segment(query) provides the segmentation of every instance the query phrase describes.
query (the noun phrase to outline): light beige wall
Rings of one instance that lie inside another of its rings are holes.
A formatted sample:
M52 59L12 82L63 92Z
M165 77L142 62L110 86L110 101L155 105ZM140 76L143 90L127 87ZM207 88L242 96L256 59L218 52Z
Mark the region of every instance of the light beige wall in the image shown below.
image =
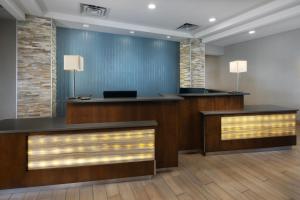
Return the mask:
M15 118L16 114L16 21L9 19L0 19L0 71L0 94L1 98L0 111L0 119Z
M214 56L206 55L205 58L205 66L206 86L207 89L219 89L220 87L218 81L215 80L218 80L220 75L219 64L219 56Z
M300 108L300 29L275 35L238 44L226 47L225 50L225 55L218 58L212 58L213 60L207 59L207 65L211 65L213 69L208 73L209 66L206 67L207 74L207 81L208 85L221 89L232 91L234 89L235 79L235 75L229 73L229 62L236 59L246 59L248 62L248 72L241 75L240 87L243 91L252 93L248 96L245 99L246 104L271 104L291 107Z

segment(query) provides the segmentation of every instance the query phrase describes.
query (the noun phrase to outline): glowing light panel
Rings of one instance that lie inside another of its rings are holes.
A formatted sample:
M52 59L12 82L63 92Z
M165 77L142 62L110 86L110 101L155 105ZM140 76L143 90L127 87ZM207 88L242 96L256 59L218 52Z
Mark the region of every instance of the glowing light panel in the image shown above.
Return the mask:
M73 167L107 164L132 162L154 160L154 149L155 129L146 129L144 130L121 131L115 132L101 132L97 133L75 134L53 135L36 135L28 137L28 169L30 170L56 168Z
M288 136L296 134L296 114L266 114L262 115L257 115L235 116L231 116L221 117L221 140L230 140L245 139L256 138L277 137Z

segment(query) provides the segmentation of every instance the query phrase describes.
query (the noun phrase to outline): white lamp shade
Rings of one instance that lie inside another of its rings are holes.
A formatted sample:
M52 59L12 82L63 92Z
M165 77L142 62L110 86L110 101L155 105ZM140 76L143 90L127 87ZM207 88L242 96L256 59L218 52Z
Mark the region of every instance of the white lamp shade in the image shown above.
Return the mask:
M82 57L78 55L64 55L64 70L81 71L85 70L84 69L84 61L83 57Z
M241 60L237 60L239 61L234 61L230 62L230 72L233 73L238 73L247 72L247 61Z

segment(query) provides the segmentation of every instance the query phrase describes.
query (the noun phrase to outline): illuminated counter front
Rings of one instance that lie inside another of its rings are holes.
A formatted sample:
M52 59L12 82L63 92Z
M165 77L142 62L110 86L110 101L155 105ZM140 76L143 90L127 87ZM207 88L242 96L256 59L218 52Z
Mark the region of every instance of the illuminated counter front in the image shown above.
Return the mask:
M262 138L273 137L292 136L296 135L296 113L289 113L287 114L270 114L252 115L230 116L221 116L221 140L236 140L243 139Z
M71 125L72 124L99 123L129 121L136 121L153 120L157 122L157 133L155 139L155 156L157 169L163 169L177 167L178 165L178 140L180 128L179 119L179 102L183 101L183 98L178 96L171 95L169 96L145 97L129 98L93 98L89 100L70 100L67 102L66 115L66 122Z
M81 134L47 135L33 135L28 137L28 170L74 167L110 164L147 161L154 161L154 145L155 129L142 129L140 130L119 131L107 132L92 132Z
M155 166L155 137L157 129L157 122L153 121L136 121L105 123L69 124L65 124L64 119L40 118L42 119L26 119L6 120L0 121L0 189L70 183L137 177L147 177L155 175L156 171Z
M296 117L297 109L290 109L274 106L245 106L244 110L225 111L201 112L201 117L203 126L203 130L201 136L205 142L202 148L203 153L221 151L235 150L257 148L278 147L296 145Z

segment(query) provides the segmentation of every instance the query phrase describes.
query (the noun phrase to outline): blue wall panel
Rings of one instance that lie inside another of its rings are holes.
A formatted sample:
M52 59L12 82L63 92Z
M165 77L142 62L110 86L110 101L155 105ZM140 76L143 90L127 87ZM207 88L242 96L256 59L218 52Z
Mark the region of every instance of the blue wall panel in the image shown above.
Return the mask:
M83 72L76 72L76 95L93 95L93 97L102 97L103 90L137 90L139 96L156 96L160 93L177 93L179 78L179 43L169 41L119 35L104 33L63 28L57 28L57 114L62 116L65 112L65 102L68 96L72 96L73 78L73 72L63 71L63 55L80 55L84 57L85 66Z

